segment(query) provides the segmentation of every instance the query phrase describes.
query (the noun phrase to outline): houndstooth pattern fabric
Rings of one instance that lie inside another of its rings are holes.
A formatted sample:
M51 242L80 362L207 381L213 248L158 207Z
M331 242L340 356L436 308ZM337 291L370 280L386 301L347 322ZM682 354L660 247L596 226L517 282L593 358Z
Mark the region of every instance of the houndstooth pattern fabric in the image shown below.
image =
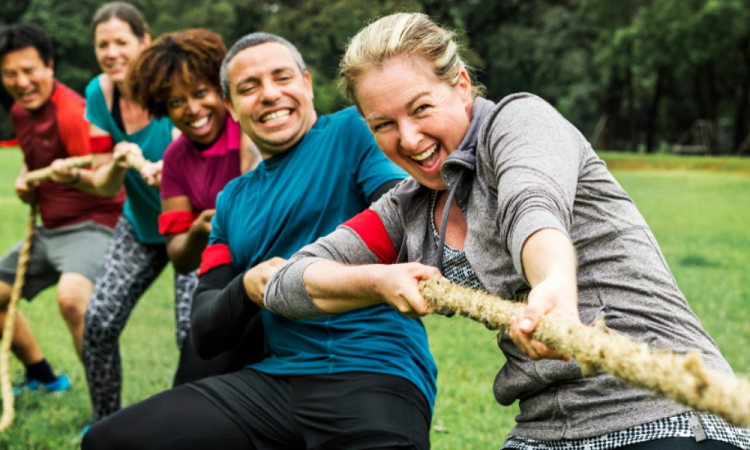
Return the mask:
M94 291L85 316L83 351L83 362L90 393L95 420L99 420L119 410L121 405L122 370L119 349L119 338L137 301L163 270L169 261L164 244L148 245L140 243L136 238L131 225L125 218L121 217L116 227L95 285ZM175 275L176 340L179 348L189 331L189 317L193 294L197 284L197 274Z
M194 292L198 284L198 272L197 270L187 275L175 273L175 289L174 293L175 297L175 327L177 348L182 349L184 343L187 338L190 327L190 316L194 296Z
M477 276L466 257L464 250L454 249L446 243L444 246L443 265L443 276L455 283L465 287L486 292L485 288ZM434 218L434 211L437 199L437 191L433 191L430 204L430 217ZM435 226L434 220L430 220L434 238L436 243L439 244L439 234Z
M608 450L648 441L667 438L694 438L695 434L692 429L689 422L691 417L697 416L706 435L707 439L721 441L745 450L750 449L750 434L749 430L732 426L712 415L689 412L679 415L662 419L619 431L592 438L577 440L545 441L526 439L510 435L501 449L531 450Z

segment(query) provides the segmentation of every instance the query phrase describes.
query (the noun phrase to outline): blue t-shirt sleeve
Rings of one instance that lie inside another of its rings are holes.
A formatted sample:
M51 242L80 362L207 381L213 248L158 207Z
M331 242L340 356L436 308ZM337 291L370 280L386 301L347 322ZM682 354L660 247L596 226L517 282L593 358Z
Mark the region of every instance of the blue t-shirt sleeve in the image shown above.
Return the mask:
M112 132L109 128L109 119L111 115L107 107L106 102L99 81L99 77L98 76L90 81L85 90L86 104L86 111L85 116L88 121L103 130L111 134Z
M377 146L373 136L361 116L352 107L346 122L346 134L349 145L345 146L345 153L348 159L347 164L363 198L369 199L376 190L385 183L392 180L401 180L408 176L406 172L386 158Z

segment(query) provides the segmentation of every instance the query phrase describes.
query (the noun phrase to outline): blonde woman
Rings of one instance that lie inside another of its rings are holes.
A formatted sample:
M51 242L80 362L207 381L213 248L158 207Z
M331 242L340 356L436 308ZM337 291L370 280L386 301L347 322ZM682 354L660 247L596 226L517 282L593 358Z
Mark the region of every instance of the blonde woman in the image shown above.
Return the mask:
M418 281L441 273L452 281L511 298L528 292L528 306L520 312L499 344L507 359L494 383L496 401L507 406L520 399L520 415L503 449L717 449L748 448L748 434L709 416L698 416L688 409L625 386L606 374L584 378L576 363L529 338L541 315L551 312L586 323L606 315L609 327L655 346L682 352L698 348L709 366L730 376L733 372L688 305L672 277L654 237L640 213L580 133L545 101L530 94L514 94L496 104L480 97L481 87L474 83L460 56L452 33L419 14L397 14L375 21L353 38L341 63L342 87L362 113L382 152L412 177L330 235L302 249L268 281L263 308L296 319L311 319L384 302L412 318L426 315L426 305L417 288ZM703 431L708 439L697 446Z

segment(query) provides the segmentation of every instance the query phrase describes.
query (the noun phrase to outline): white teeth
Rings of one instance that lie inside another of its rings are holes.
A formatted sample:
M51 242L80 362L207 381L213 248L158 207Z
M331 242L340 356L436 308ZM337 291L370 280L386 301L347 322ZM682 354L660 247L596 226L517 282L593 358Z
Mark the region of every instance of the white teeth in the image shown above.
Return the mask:
M411 156L411 158L417 161L421 161L426 159L432 155L435 151L437 148L437 143L436 143L426 151L419 155Z
M261 120L263 123L267 123L273 121L281 119L288 117L291 113L291 111L289 110L281 110L269 114L262 117Z
M208 123L209 117L210 116L205 116L205 117L197 121L193 122L189 124L191 128L195 128L196 129L201 127L207 123Z

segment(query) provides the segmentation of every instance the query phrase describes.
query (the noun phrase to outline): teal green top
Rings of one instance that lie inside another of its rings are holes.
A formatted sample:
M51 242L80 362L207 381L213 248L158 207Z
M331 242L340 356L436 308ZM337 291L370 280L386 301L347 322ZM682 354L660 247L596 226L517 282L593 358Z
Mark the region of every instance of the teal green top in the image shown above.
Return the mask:
M141 149L146 160L156 162L161 160L166 149L173 139L171 133L173 126L172 122L166 117L158 119L154 118L146 127L132 134L127 134L118 127L108 107L97 76L88 85L85 92L87 104L86 111L86 119L111 135L115 143L124 141L137 144ZM133 227L137 239L143 244L157 244L165 242L164 237L158 231L158 217L161 212L161 203L158 189L148 186L138 171L131 169L126 172L124 183L127 194L127 200L124 206L123 214Z

